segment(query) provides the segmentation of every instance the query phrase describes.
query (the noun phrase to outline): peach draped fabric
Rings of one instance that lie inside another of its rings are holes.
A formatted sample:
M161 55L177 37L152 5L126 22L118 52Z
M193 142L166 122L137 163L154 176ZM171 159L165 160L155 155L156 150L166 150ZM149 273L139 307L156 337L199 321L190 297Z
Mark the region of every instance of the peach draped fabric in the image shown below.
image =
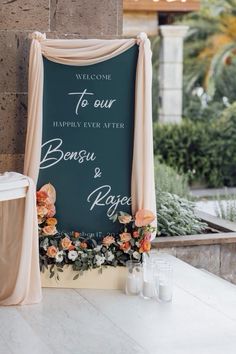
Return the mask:
M39 265L38 232L35 191L34 182L30 178L14 172L8 172L0 176L0 180L1 190L4 191L4 185L6 185L6 189L12 186L17 185L19 181L26 180L28 186L25 198L15 199L12 192L11 200L5 200L0 202L0 305L20 305L38 303L41 299L41 286Z
M133 214L139 209L146 208L156 213L153 159L152 113L151 91L152 79L152 68L150 42L145 33L142 33L134 39L117 39L113 40L91 39L82 40L82 39L63 40L57 39L46 39L45 35L35 31L32 35L32 41L30 53L29 75L28 123L25 156L24 173L32 178L36 184L39 171L42 134L42 117L43 95L43 56L50 60L61 64L82 66L94 64L107 60L122 53L137 43L139 46L139 51L136 75L135 104L135 118L134 141L132 172L131 186L132 208Z

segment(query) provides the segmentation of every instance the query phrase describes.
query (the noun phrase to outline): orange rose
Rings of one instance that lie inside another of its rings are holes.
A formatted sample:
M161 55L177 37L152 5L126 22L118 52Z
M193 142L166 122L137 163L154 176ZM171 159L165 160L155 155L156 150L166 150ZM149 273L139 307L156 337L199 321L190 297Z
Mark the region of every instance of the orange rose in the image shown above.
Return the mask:
M64 237L61 241L61 245L64 250L68 250L72 243L70 239L68 237Z
M80 233L78 232L73 232L73 236L76 238L79 238L80 237Z
M47 250L47 256L51 258L55 258L58 252L58 249L54 246L49 246Z
M130 243L128 242L124 242L120 245L120 249L124 251L128 251L131 247Z
M46 220L47 225L53 226L57 225L57 219L55 218L51 218L53 217L49 218Z
M128 215L122 215L118 217L119 222L123 224L127 224L131 222L132 218L132 216Z
M138 210L135 216L135 225L138 227L146 226L153 222L155 218L154 214L150 211L145 209Z
M134 231L133 234L133 238L138 238L139 236L139 232L138 231Z
M140 246L139 251L141 253L149 252L151 248L151 244L150 241L144 239L140 242Z
M37 202L45 202L47 200L48 196L48 194L44 191L37 191L36 194Z
M85 249L88 247L86 242L81 242L80 244L80 248Z
M57 230L55 226L53 225L50 225L43 227L42 232L43 230L43 234L48 236L49 235L55 235L57 232Z
M124 232L118 236L120 236L120 240L123 242L127 242L130 241L131 237L131 234L129 233Z
M111 245L111 244L115 242L115 240L113 236L109 236L109 235L105 237L104 237L102 241L103 245L107 246L107 247Z

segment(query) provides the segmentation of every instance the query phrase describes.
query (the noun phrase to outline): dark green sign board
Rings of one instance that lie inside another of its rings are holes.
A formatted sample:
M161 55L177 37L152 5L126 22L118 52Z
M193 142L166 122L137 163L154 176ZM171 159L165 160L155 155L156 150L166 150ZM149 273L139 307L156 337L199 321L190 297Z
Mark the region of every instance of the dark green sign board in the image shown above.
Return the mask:
M117 226L110 221L108 217L119 211L131 212L131 175L133 144L134 116L135 81L138 52L138 47L135 45L120 55L103 62L87 66L72 66L55 63L44 58L43 120L43 129L41 159L38 187L50 182L56 189L57 195L56 205L58 222L58 228L62 231L69 231L78 230L85 236L101 237L109 233L117 232Z

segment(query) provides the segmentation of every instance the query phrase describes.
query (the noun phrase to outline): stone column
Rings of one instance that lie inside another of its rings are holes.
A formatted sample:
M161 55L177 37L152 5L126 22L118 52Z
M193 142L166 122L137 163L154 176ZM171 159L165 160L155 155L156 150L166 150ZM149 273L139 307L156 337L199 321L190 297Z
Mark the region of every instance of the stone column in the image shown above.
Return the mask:
M177 123L181 122L182 116L182 93L183 71L183 40L188 30L188 26L164 25L159 27L160 30L161 40L160 61L159 66L159 121L163 123Z

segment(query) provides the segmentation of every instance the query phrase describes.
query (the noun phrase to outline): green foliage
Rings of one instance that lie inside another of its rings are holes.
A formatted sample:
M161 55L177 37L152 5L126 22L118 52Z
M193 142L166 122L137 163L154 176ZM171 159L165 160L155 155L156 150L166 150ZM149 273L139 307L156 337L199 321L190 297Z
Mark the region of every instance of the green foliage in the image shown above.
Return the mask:
M157 188L163 192L167 192L178 195L178 196L183 197L188 197L189 195L188 178L186 175L182 174L180 175L176 170L171 167L164 164L160 163L157 157L155 159L155 183Z
M225 110L222 116L219 121L215 125L215 143L211 145L215 150L217 154L219 174L222 178L223 185L228 186L235 186L236 184L236 130L236 102Z
M180 174L184 173L188 175L190 182L199 181L212 185L218 185L220 182L216 180L218 176L218 172L215 161L216 155L215 151L210 148L211 142L209 136L211 130L209 126L202 123L194 123L187 120L178 125L176 124L163 125L158 123L154 125L154 148L155 154L159 157L160 161L176 169Z
M216 214L217 216L223 219L228 220L234 222L236 221L236 195L226 195L224 199L226 199L227 200L223 200L219 198L218 198L217 203L216 210L215 208Z
M236 0L202 0L200 10L183 16L181 21L175 24L183 24L189 26L189 30L185 40L184 51L184 72L183 87L184 97L183 104L184 108L183 112L183 116L193 120L202 120L217 119L225 107L225 100L232 104L236 99L236 83L235 79L236 73ZM207 100L203 100L196 96L195 90L199 87L204 89Z
M154 124L154 150L161 162L176 169L180 174L184 173L188 175L190 182L199 182L210 187L231 186L236 185L236 116L236 102L227 108L221 118L216 122L212 122L208 124L201 122L192 122L187 120L178 125L174 124L162 125L158 123Z
M191 94L184 92L183 95L183 117L189 117L193 121L203 121L207 122L219 119L220 115L221 117L222 112L226 107L224 103L223 102L222 98L218 98L220 99L216 101L209 100L208 102L207 99L206 95L204 92L200 95L195 94ZM223 85L223 82L220 84ZM204 103L202 102L205 101Z
M169 193L158 190L157 193L157 219L158 223L157 236L172 236L187 235L203 233L207 225L199 220L194 213L194 203L191 202L174 194Z

